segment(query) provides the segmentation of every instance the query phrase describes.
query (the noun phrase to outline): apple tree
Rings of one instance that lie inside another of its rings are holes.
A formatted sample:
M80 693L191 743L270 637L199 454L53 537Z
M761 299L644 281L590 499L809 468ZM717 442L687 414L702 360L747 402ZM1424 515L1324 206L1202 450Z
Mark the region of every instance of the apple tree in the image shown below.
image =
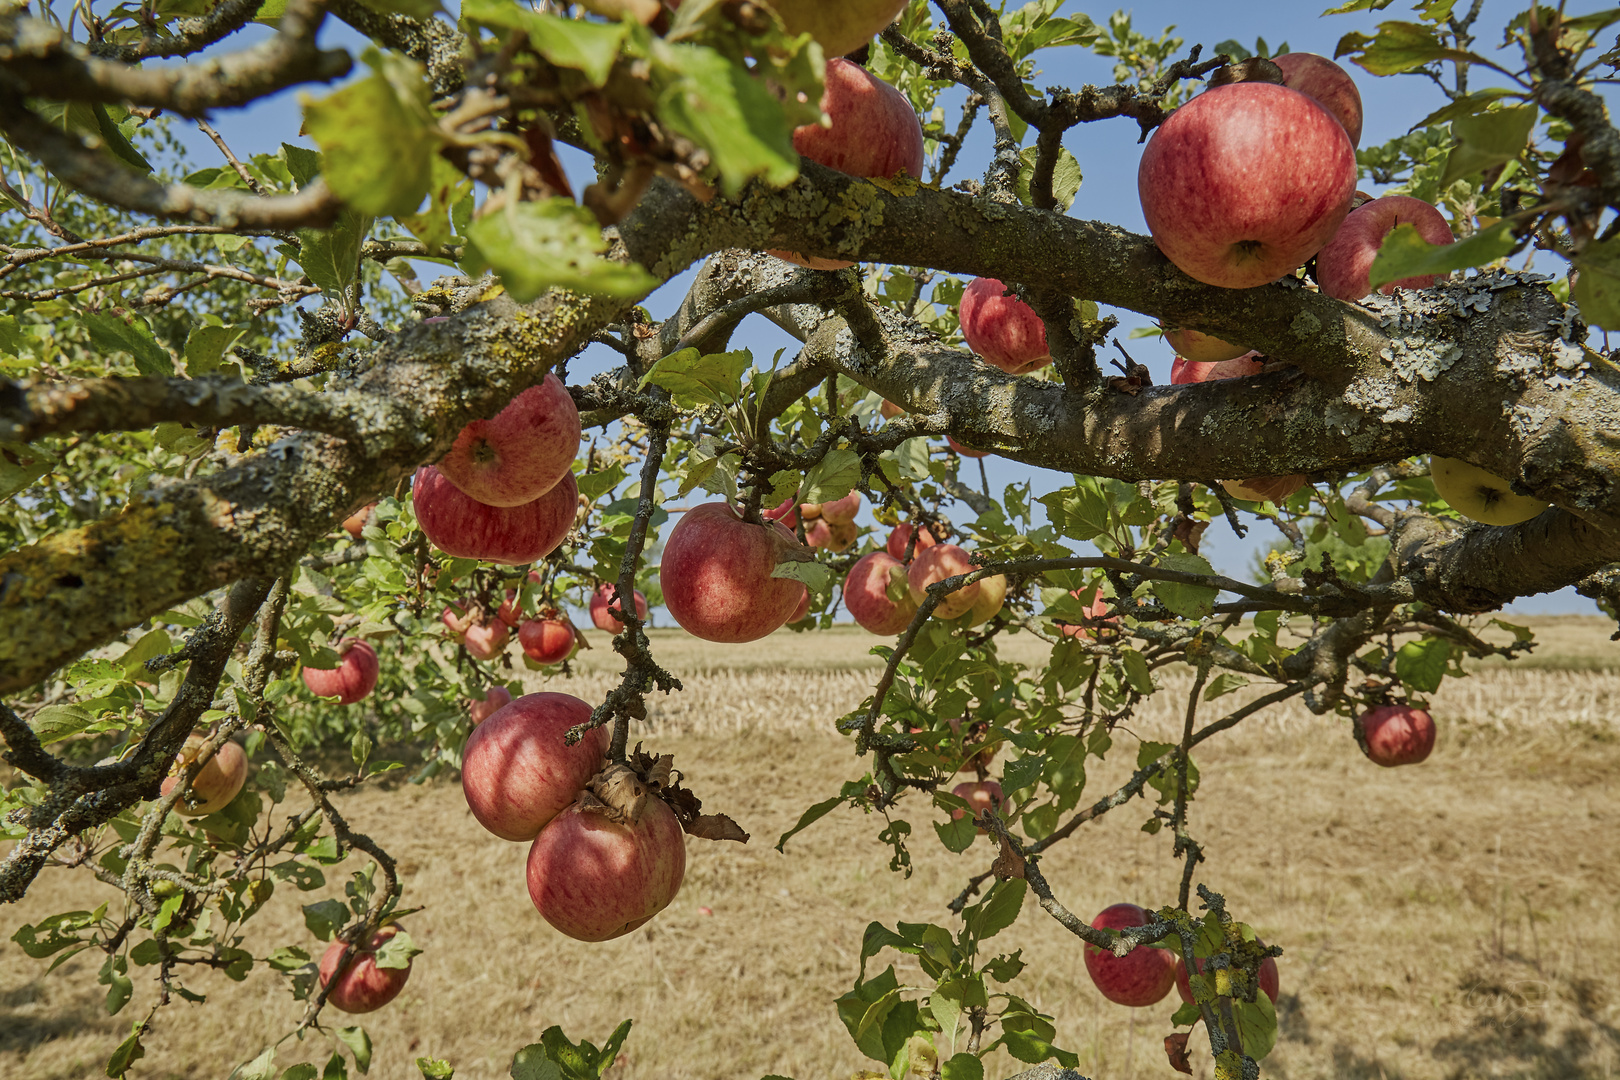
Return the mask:
M17 902L47 866L113 885L123 899L14 928L12 940L44 965L88 951L116 1013L155 983L105 1071L123 1076L195 967L285 982L308 1030L332 1004L401 983L414 955L396 863L333 798L401 765L373 751L407 746L418 778L458 774L476 707L523 692L507 624L561 623L593 599L625 663L622 681L568 735L606 728L608 774L670 803L688 832L720 843L748 838L632 745L650 693L677 693L631 596L683 616L744 547L673 545L677 509L695 507L776 553L716 623L816 632L847 612L879 624L885 666L869 697L843 719L852 774L777 844L832 812L872 813L878 858L905 874L915 843L990 850L937 925L871 925L838 1015L877 1070L980 1080L994 1047L1040 1070L1077 1064L992 939L1017 918L1056 918L1101 973L1133 963L1162 998L1174 966L1200 971L1165 1043L1174 1063L1200 1024L1221 1077L1254 1077L1277 1035L1265 968L1288 943L1261 944L1204 875L1195 809L1199 745L1294 697L1391 765L1422 757L1426 698L1474 658L1533 647L1487 643L1477 618L1516 598L1573 586L1613 613L1619 601L1618 370L1588 331L1620 327L1620 140L1598 91L1620 61L1603 43L1620 14L1533 7L1504 27L1507 50L1476 52L1480 5L1427 0L1336 47L1355 76L1417 79L1440 103L1402 138L1358 148L1360 103L1308 83L1332 64L1142 35L1122 13L1101 25L1055 1L588 0L575 4L465 0L452 18L430 0L166 0L94 10L11 3L0 10L0 366L0 736L6 745L0 901ZM450 534L492 529L483 503L428 524L421 469L595 343L617 359L565 393L588 438L564 482L579 493L542 555L491 559ZM1143 815L1183 874L1159 908L1089 921L1069 910L1040 856L1104 814ZM1147 146L1140 186L1153 237L1070 216L1091 124L1132 124ZM1179 741L1136 745L1136 772L1118 791L1087 790L1084 775L1174 665L1195 672ZM208 120L299 86L304 120L275 153L238 156ZM1167 386L1110 356L1111 308L1150 316L1194 364ZM1219 213L1221 152L1179 172L1194 144L1217 145L1235 100L1268 146L1295 146L1298 162L1229 148L1261 176ZM303 906L326 955L254 934L257 912L298 900L351 852L370 860L338 899ZM627 1036L622 1026L601 1050L555 1031L515 1055L514 1075L598 1075ZM1209 525L1277 537L1255 581L1223 576L1198 552ZM1065 48L1113 58L1113 85L1043 86L1041 63ZM1068 478L989 491L973 458L987 452ZM757 315L803 343L776 359L731 344L739 323ZM1431 218L1363 215L1358 180L1430 207ZM572 646L539 630L521 638L528 669L555 671ZM364 1028L344 1026L325 1076L370 1059ZM891 93L876 112L840 113L835 80ZM675 314L656 321L641 300L695 266ZM222 165L192 162L172 133L188 123L214 140ZM1049 662L1031 669L1001 655L1016 633L1047 643ZM359 56L316 44L329 18L370 40ZM931 985L903 988L881 955L914 954ZM314 1076L312 1065L277 1072L273 1046L241 1066L243 1077ZM589 154L596 176L576 193L557 148ZM884 529L864 532L833 513L855 493Z

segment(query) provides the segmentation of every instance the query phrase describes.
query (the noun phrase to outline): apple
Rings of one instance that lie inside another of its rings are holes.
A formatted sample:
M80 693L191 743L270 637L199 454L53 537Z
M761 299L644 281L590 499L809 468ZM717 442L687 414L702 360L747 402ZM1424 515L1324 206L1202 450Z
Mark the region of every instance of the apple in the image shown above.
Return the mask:
M451 601L443 610L441 614L441 622L451 631L451 635L458 641L474 623L474 617L466 608L463 603Z
M1473 521L1496 526L1514 525L1534 518L1547 508L1547 502L1512 492L1509 482L1461 460L1430 456L1430 473L1437 493L1454 510Z
M559 663L571 654L575 641L575 630L569 623L561 619L550 618L546 619L531 619L523 622L519 630L519 642L524 654L537 663L549 665Z
M965 782L957 785L952 789L952 793L966 800L970 806L966 809L956 808L951 811L952 820L958 820L970 814L975 820L987 809L1001 810L1004 800L1002 788L998 782L991 780ZM981 827L978 831L982 834L985 830Z
M875 551L863 556L852 566L843 584L843 602L850 614L861 627L871 633L883 636L897 635L909 624L917 609L917 603L911 598L905 565L887 552Z
M1435 742L1436 728L1430 713L1405 705L1383 705L1370 710L1355 720L1355 737L1368 758L1378 765L1386 767L1420 763L1430 755Z
M799 622L807 616L809 610L810 596L808 589L806 589L800 602L788 620L788 624L794 624Z
M1423 240L1432 245L1447 245L1455 242L1451 228L1439 210L1424 200L1402 195L1388 195L1365 203L1350 212L1332 239L1317 255L1316 278L1322 293L1347 301L1359 300L1371 291L1369 280L1371 266L1385 238L1398 226L1408 224L1414 226ZM1379 290L1388 296L1396 287L1419 289L1431 287L1442 275L1420 275L1385 283Z
M852 176L888 178L900 172L919 179L923 176L924 150L922 127L907 97L857 64L838 57L827 62L821 107L829 122L828 126L813 124L796 127L792 136L795 149L803 157ZM838 270L854 265L850 261L802 256L792 252L772 250L768 253L813 270ZM806 11L821 0L801 0Z
M523 842L534 838L547 823L572 802L603 765L611 738L606 727L591 728L573 747L563 741L568 730L591 719L592 705L574 696L557 693L535 693L516 698L473 729L463 748L462 785L470 809L483 828L504 839Z
M588 605L593 624L600 630L616 635L624 630L624 623L611 613L610 608L614 605L616 596L615 585L609 582L604 582L594 591ZM645 622L648 616L648 606L644 593L634 589L633 602L638 618Z
M1222 487L1234 498L1248 501L1280 503L1304 486L1308 478L1306 474L1295 474L1290 476L1255 478L1242 481L1221 481Z
M914 527L912 523L902 521L891 533L886 542L886 550L892 557L907 562L918 553L935 545L937 541L930 527L925 527L916 531L915 542L913 542Z
M1121 957L1088 944L1083 949L1086 967L1093 982L1106 999L1119 1004L1135 1007L1151 1006L1166 997L1175 983L1175 959L1169 951L1144 945L1138 947ZM1119 903L1104 909L1090 924L1095 929L1122 929L1150 924L1153 920L1144 909L1135 904Z
M862 504L861 493L857 490L851 490L847 495L839 499L819 504L809 503L801 505L801 510L807 520L819 517L830 525L850 524L854 522Z
M1251 351L1239 357L1219 362L1194 362L1179 356L1172 361L1170 382L1174 385L1192 384L1247 376L1262 373L1264 365L1257 353Z
M1100 585L1086 590L1071 590L1070 595L1081 601L1086 619L1101 626L1117 627L1119 621L1118 616L1108 617L1109 601L1102 593ZM1060 622L1056 624L1063 636L1086 640L1095 637L1093 628L1082 624Z
M787 528L792 529L797 526L801 512L806 511L809 504L799 507L795 507L793 498L791 496L772 510L762 511L762 516L771 520L779 521ZM816 516L805 513L806 518Z
M1274 281L1303 264L1331 239L1349 211L1357 174L1354 150L1343 127L1324 107L1303 93L1272 83L1248 82L1214 86L1174 111L1156 131L1140 159L1138 184L1141 206L1154 241L1165 256L1188 276L1209 285L1245 289Z
M305 666L302 670L302 678L309 690L320 697L338 697L338 704L347 705L360 701L371 693L377 683L380 668L377 654L371 645L357 638L344 639L337 648L341 658L338 668L322 669Z
M182 816L204 816L221 810L234 799L244 786L247 770L247 758L241 747L233 741L225 741L198 771L191 783L189 793L175 803L173 809ZM189 735L177 758L172 775L164 779L161 786L161 795L168 795L180 781L179 773L196 761L207 739L201 734Z
M988 363L1010 374L1025 374L1049 365L1053 359L1048 348L1043 322L1033 309L1007 290L1003 282L992 278L978 277L964 289L959 306L961 332L968 346Z
M949 447L963 457L975 459L987 457L990 452L971 449L960 443L948 434L946 440Z
M569 471L579 449L581 426L577 409L564 384L549 372L540 385L529 387L511 400L494 418L475 420L462 429L452 446L437 465L443 476L468 496L488 506L515 507L530 503L551 490Z
M1321 55L1307 52L1292 52L1271 58L1284 73L1283 85L1317 100L1343 127L1353 147L1359 146L1363 125L1363 107L1359 91L1350 75L1333 61Z
M950 577L971 572L976 569L965 550L954 544L939 544L918 553L908 568L908 582L912 600L919 605L923 603L929 586ZM953 619L972 610L982 590L980 583L973 582L947 595L934 609L934 614L941 619Z
M1196 330L1164 328L1164 337L1174 350L1178 357L1196 364L1211 364L1235 359L1247 355L1253 355L1250 350Z
M979 583L980 589L978 598L970 611L969 626L978 626L992 619L1003 607L1009 583L1003 574L982 579Z
M1279 972L1275 957L1266 957L1262 962L1257 973L1259 988L1275 1004L1280 988ZM1176 987L1182 1000L1189 1003L1194 1000L1184 960L1178 957L1175 964ZM1205 969L1205 958L1196 958L1197 969L1201 974Z
M805 530L805 541L810 547L836 552L844 551L855 543L859 535L859 527L852 522L833 524L822 518L812 522Z
M319 964L319 979L321 987L331 986L325 1001L340 1010L352 1014L372 1012L390 1003L405 986L411 971L410 964L403 968L381 968L376 965L376 953L399 932L397 926L389 925L379 929L362 948L356 950L339 973L337 969L346 947L343 941L335 940L329 944Z
M676 897L684 876L686 858L684 834L677 817L661 799L649 792L640 803L639 812L622 824L575 802L543 829L531 848L526 865L529 894L538 912L558 931L577 940L596 942L609 940L633 932L665 908Z
M378 504L375 500L357 510L342 522L342 528L353 538L357 540L361 538L364 527Z
M419 468L413 481L412 498L420 527L431 543L448 555L512 565L534 562L557 549L574 524L578 498L577 486L570 472L547 493L521 506L499 507L481 503L451 484L434 465Z
M505 651L510 639L510 627L501 619L494 619L487 622L475 624L469 627L463 636L462 642L469 655L480 661L489 661L499 656Z
M885 419L893 419L905 414L906 410L891 401L884 399L881 403L879 409L881 416Z
M773 576L778 563L805 549L793 534L778 522L755 523L746 522L728 502L712 502L688 509L670 533L664 547L660 570L665 606L678 623L694 636L714 642L739 643L761 639L785 624L799 603L806 586L794 579Z
M474 728L513 700L510 692L505 686L490 686L482 698L473 698L469 707L469 716Z

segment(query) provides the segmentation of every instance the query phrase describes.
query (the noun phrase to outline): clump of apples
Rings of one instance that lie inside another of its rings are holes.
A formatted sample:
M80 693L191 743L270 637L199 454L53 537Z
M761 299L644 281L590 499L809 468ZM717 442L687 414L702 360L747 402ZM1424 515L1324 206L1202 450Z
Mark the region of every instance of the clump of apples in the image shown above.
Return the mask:
M1027 374L1049 365L1053 360L1048 347L1043 322L1033 309L1009 291L1006 285L997 279L981 277L975 279L964 289L959 308L959 321L964 340L975 353L992 365L1010 374Z
M1133 1007L1151 1006L1167 996L1176 980L1176 961L1169 951L1145 945L1139 946L1120 957L1088 944L1084 948L1084 959L1088 973L1097 989L1110 1001ZM1117 903L1106 908L1091 921L1092 928L1117 930L1147 925L1153 921L1147 911L1134 903Z
M727 501L704 504L686 511L667 539L659 568L665 606L683 629L704 640L726 643L741 643L765 637L788 622L807 591L800 581L774 575L779 562L804 558L808 550L778 521L748 522Z
M340 705L354 704L369 695L375 687L380 673L380 666L376 652L370 644L357 638L344 639L337 649L341 657L338 667L331 669L322 669L305 666L300 673L309 691L321 697L337 697Z
M217 749L192 778L188 793L175 803L173 809L182 816L205 816L217 812L230 804L244 786L247 772L247 758L241 747L233 741L225 741ZM191 734L177 756L171 775L163 779L160 793L167 796L180 782L182 772L199 759L207 740L202 734Z
M1436 456L1430 456L1430 474L1437 493L1454 510L1473 521L1496 526L1510 526L1532 519L1547 509L1547 502L1513 492L1508 481L1464 461Z
M1435 743L1436 729L1432 716L1426 711L1404 704L1389 704L1373 708L1356 719L1354 731L1358 743L1367 757L1379 766L1390 767L1420 763L1430 755Z
M480 661L490 661L503 654L510 640L510 625L500 617L480 618L464 604L452 601L443 611L441 620L450 632L447 636L463 645L469 655Z

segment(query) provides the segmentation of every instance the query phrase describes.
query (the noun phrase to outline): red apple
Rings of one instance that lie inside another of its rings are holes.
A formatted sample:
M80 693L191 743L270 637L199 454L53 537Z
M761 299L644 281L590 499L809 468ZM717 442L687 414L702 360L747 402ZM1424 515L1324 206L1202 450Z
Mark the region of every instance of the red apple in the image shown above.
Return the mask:
M513 700L509 690L503 686L491 686L482 698L473 698L469 707L469 716L474 728Z
M762 516L771 520L779 521L787 528L792 529L797 526L801 510L808 507L795 507L793 498L791 496L772 510L762 511ZM815 515L805 514L807 518Z
M843 602L850 614L861 627L871 633L883 636L898 634L909 624L917 609L917 604L911 597L904 563L885 552L872 552L858 559L846 577L843 587Z
M914 525L908 522L901 522L891 533L886 542L886 552L897 560L907 561L922 551L934 546L938 542L931 529L926 526L916 533L915 542L913 542Z
M1178 356L1172 361L1170 382L1175 385L1191 384L1246 376L1260 373L1264 366L1254 351L1236 358L1218 362L1193 362Z
M920 606L927 595L928 586L950 577L970 572L975 569L966 551L955 544L938 544L916 554L908 569L908 582L912 600ZM975 581L947 595L934 609L934 614L941 619L953 619L970 611L978 599L982 587Z
M1148 946L1139 946L1123 956L1117 956L1088 944L1084 946L1085 964L1093 982L1109 1001L1137 1008L1152 1005L1166 997L1175 982L1175 959L1169 951ZM1144 909L1134 904L1120 902L1105 909L1090 923L1094 929L1122 929L1150 924L1153 920Z
M246 755L239 745L227 740L199 770L191 783L189 796L184 796L174 804L174 811L184 816L203 816L217 812L229 804L244 787L247 769ZM174 769L176 774L164 779L161 786L161 795L168 795L180 781L178 773L197 760L206 738L200 734L189 735L177 758Z
M1102 595L1101 586L1086 590L1071 590L1070 595L1082 601L1085 618L1095 624L1112 627L1118 624L1118 617L1106 617L1110 605L1108 598ZM1061 622L1056 624L1063 636L1087 640L1095 637L1094 628L1081 624Z
M419 524L431 543L449 555L512 565L530 563L552 552L561 544L574 524L578 501L577 486L570 472L547 493L522 506L496 507L478 502L454 486L433 465L419 468L413 480L412 497Z
M332 669L321 669L305 666L302 671L303 680L310 691L320 697L338 697L338 704L347 705L360 701L371 693L377 682L380 669L376 651L367 643L355 637L341 642L337 649L341 656L339 667Z
M1178 358L1197 364L1213 364L1252 354L1250 350L1196 330L1166 328L1164 332L1165 341L1175 350Z
M411 968L381 968L376 965L376 953L399 932L397 926L389 925L379 929L362 948L355 951L340 973L336 970L345 950L345 943L338 939L329 944L319 964L319 979L321 986L332 985L325 1001L340 1010L352 1014L372 1012L388 1004L398 995L407 982Z
M1348 211L1357 175L1354 150L1342 125L1314 99L1276 83L1248 82L1215 86L1180 107L1158 128L1140 159L1138 186L1143 212L1157 246L1181 271L1206 284L1231 288L1249 288L1278 279L1304 263L1332 238Z
M919 180L923 175L924 149L921 125L907 97L857 64L837 58L827 61L822 107L830 126L814 124L797 127L792 136L795 148L802 157L853 176L888 178L901 171ZM814 270L838 270L854 264L848 261L804 256L774 249L768 253Z
M1419 763L1425 760L1433 750L1436 736L1436 727L1430 713L1405 705L1383 705L1370 710L1355 720L1355 735L1367 757L1378 765L1388 767Z
M849 524L854 522L862 504L861 493L857 490L851 490L847 495L839 499L817 504L804 503L801 509L807 519L821 518L831 525Z
M564 384L554 375L548 373L541 384L524 390L493 418L476 420L464 427L437 467L444 477L470 497L489 506L516 507L530 503L551 490L569 472L579 448L581 427L577 409Z
M1271 58L1284 72L1284 85L1317 100L1343 127L1353 147L1359 146L1363 125L1363 108L1360 94L1352 78L1344 69L1328 58L1310 52L1293 52Z
M469 627L463 636L462 642L469 655L480 661L489 661L501 655L505 650L510 638L510 629L506 623L498 618L484 623L475 624Z
M614 584L605 582L596 587L588 605L593 624L600 630L616 635L624 630L624 623L613 615L610 610L615 601L616 593ZM649 611L645 596L640 590L634 590L633 601L638 618L645 622Z
M466 632L474 623L474 617L461 602L451 601L443 610L441 614L441 621L451 632L451 636L459 641Z
M1317 255L1317 281L1323 293L1347 301L1359 300L1370 292L1369 276L1372 264L1385 238L1399 225L1412 224L1423 240L1432 245L1449 245L1455 240L1448 222L1437 208L1421 199L1400 195L1389 195L1370 201L1351 211L1332 239ZM1380 292L1390 295L1396 287L1418 289L1431 287L1441 275L1419 275L1387 283L1380 287Z
M568 937L591 942L610 940L636 930L665 908L678 892L684 876L686 857L683 830L671 809L655 795L648 794L641 804L639 816L624 825L574 803L542 830L530 851L527 864L527 881L532 902L548 923Z
M971 449L961 444L951 436L947 436L946 440L949 446L960 455L967 458L979 459L988 456L989 452Z
M799 622L807 616L809 610L810 596L808 589L806 589L800 602L788 620L788 624L794 624Z
M524 622L519 629L519 642L524 654L537 663L550 665L562 662L571 654L575 640L575 631L569 623L560 619L531 619Z
M1048 348L1043 321L1035 312L997 279L978 277L964 289L959 308L961 332L968 346L991 365L1012 374L1028 373L1049 365L1053 359Z
M506 589L505 599L497 611L497 617L511 628L516 629L524 619L520 604L518 591L514 589Z
M953 794L965 799L969 805L968 809L956 808L951 811L952 820L958 820L969 815L976 819L987 809L1001 810L1004 803L1003 791L999 783L991 780L965 782L957 785L952 790ZM986 831L981 827L979 833Z
M859 527L852 522L833 524L822 518L812 522L805 530L805 540L810 547L836 552L844 551L854 544L859 535Z
M589 721L593 706L579 698L560 693L536 693L516 698L475 728L463 746L462 787L472 814L487 830L506 840L528 841L572 801L602 767L611 737L606 727L590 728L575 746L567 746L563 739L570 728Z
M1279 970L1274 957L1267 957L1262 962L1257 974L1259 987L1274 1004L1277 999L1280 987ZM1184 1002L1193 1002L1193 997L1184 960L1178 956L1175 963L1175 976L1178 993ZM1197 968L1200 973L1205 971L1205 959L1197 958Z
M365 525L369 520L378 502L373 501L360 508L343 521L342 528L355 539L360 539Z
M660 570L665 606L678 623L697 638L724 643L739 643L761 639L788 622L806 587L794 579L772 576L778 564L804 548L790 531L777 522L747 523L726 501L699 505L687 511L671 532L664 548Z
M879 411L882 417L886 419L892 419L904 414L906 410L891 401L884 399L881 403Z

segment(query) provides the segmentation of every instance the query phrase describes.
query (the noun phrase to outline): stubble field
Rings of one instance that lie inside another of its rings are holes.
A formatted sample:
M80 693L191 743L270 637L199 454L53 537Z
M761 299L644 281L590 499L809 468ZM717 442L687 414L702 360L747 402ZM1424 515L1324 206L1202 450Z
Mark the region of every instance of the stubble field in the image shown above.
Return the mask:
M1270 942L1282 945L1279 1044L1261 1071L1277 1078L1606 1080L1620 1074L1620 655L1601 619L1539 619L1537 656L1446 685L1435 701L1440 745L1421 767L1381 770L1360 756L1343 721L1284 707L1253 718L1207 747L1191 825L1210 856L1199 876ZM933 841L926 807L913 808L915 871L908 880L887 871L880 819L838 811L776 853L771 846L802 810L863 770L830 722L859 703L875 678L866 636L786 637L726 650L661 633L655 645L688 690L658 702L642 736L655 751L671 753L709 809L729 813L754 835L748 846L690 840L687 882L673 905L641 932L592 946L561 938L532 911L522 882L526 846L501 842L478 828L453 782L345 796L345 814L400 858L412 934L426 947L400 1000L362 1021L378 1047L372 1076L411 1078L418 1055L450 1059L461 1078L505 1077L512 1052L553 1024L599 1043L622 1017L636 1020L614 1080L755 1080L771 1072L803 1080L843 1078L864 1067L830 1005L852 983L867 922L950 921L944 905L991 858L985 841L956 856ZM0 1078L34 1080L92 1077L155 992L138 968L136 999L120 1017L105 1016L89 953L51 975L8 941L0 945ZM1054 1016L1060 1044L1079 1053L1082 1073L1098 1080L1171 1076L1161 1048L1176 998L1135 1012L1106 1003L1089 984L1077 943L1031 902L997 947L1022 950L1029 969L1008 988ZM179 1004L160 1013L136 1077L218 1078L290 1029L301 1011L279 979L259 969L242 985L203 975L188 983L211 997L203 1008ZM1174 901L1179 872L1167 836L1140 832L1148 810L1137 801L1083 828L1042 863L1060 899L1084 915L1125 899L1152 906ZM1088 779L1088 794L1112 791L1134 764L1134 738L1164 737L1178 721L1187 677L1168 674L1167 687ZM252 925L259 954L289 939L315 947L297 905L340 892L344 868L332 868L325 893L280 895ZM10 926L117 895L86 889L86 876L53 869L5 919ZM577 676L546 687L597 699L611 681L611 657L603 636ZM283 1045L277 1065L326 1060L332 1042L320 1036ZM1021 1066L1000 1054L987 1060L986 1076L1006 1076ZM903 980L917 973L909 958L886 952ZM1195 1075L1210 1076L1207 1052L1195 1055Z

